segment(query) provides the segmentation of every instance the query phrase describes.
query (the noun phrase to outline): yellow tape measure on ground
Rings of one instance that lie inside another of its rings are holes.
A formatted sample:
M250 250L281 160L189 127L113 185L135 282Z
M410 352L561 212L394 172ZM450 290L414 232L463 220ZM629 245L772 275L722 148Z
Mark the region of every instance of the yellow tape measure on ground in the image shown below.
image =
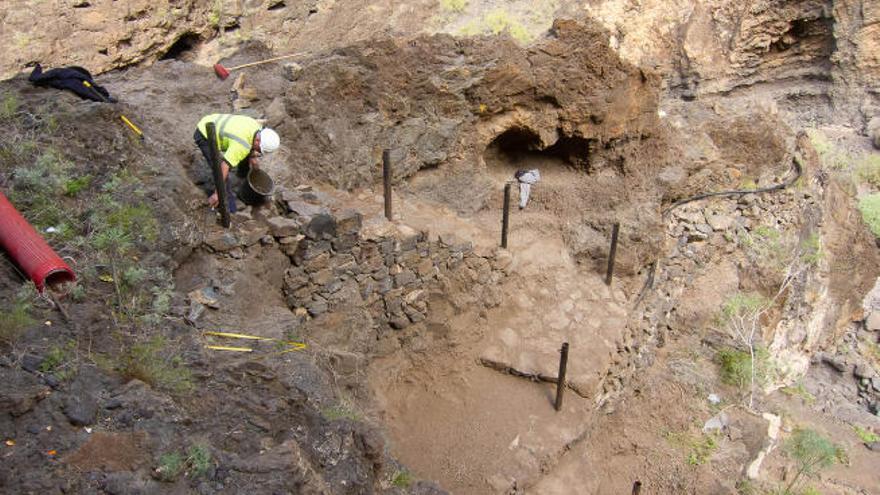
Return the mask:
M288 348L276 354L283 354L304 349L308 346L304 343L245 334L222 332L216 332L211 331L203 333L203 335L224 338L248 340L266 341L279 342L289 347ZM235 352L253 352L254 348L244 347L218 346L213 345L204 346L209 349L215 350Z

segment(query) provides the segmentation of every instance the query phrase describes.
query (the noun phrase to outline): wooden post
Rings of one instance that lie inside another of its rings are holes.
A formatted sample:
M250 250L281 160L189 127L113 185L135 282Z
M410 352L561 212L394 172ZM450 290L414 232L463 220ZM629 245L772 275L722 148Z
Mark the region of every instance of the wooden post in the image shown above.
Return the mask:
M508 181L504 187L503 210L502 227L501 247L505 249L508 247L509 212L510 208L510 193L511 185Z
M392 175L390 154L390 150L386 149L383 152L383 172L384 194L384 201L385 215L388 220L391 221L393 216L392 211L392 190L391 179Z
M205 125L211 152L211 161L210 165L212 169L215 188L217 192L219 200L219 206L221 217L221 222L224 228L229 228L231 223L228 205L228 199L226 195L226 183L223 177L221 168L219 146L217 140L216 128L214 122L209 122Z
M562 346L557 383L557 392L555 406L556 411L560 411L562 406L564 389L565 389L565 379L567 364L569 345L566 341Z
M619 230L620 223L615 223L613 226L611 244L606 275L605 283L610 286L612 281L614 265L617 247Z

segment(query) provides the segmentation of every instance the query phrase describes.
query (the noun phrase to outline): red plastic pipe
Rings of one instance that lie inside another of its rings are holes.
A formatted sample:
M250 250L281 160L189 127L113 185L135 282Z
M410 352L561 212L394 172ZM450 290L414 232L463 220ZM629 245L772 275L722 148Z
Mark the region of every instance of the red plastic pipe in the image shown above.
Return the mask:
M55 252L9 201L4 194L0 191L0 247L10 254L12 258L29 278L33 281L39 291L43 291L47 285L51 287L67 282L75 282L75 275L72 270Z

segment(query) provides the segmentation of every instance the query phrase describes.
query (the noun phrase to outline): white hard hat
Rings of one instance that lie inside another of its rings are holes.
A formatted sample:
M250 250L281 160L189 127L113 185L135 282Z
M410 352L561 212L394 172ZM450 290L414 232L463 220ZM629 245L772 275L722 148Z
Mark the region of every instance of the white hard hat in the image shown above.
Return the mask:
M276 132L269 128L263 128L260 132L260 151L263 153L270 153L278 149L280 145L280 138Z

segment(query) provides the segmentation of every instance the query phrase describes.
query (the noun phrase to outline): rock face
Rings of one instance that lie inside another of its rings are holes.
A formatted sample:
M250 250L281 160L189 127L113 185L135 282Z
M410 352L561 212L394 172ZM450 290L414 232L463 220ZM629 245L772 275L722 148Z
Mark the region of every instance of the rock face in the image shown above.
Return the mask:
M779 2L715 0L700 2L677 0L646 0L634 4L626 0L603 0L598 2L538 0L531 2L532 20L516 15L518 2L481 2L485 8L511 12L510 32L527 31L529 36L517 36L522 43L541 39L554 17L593 18L614 34L608 42L628 62L660 72L674 93L686 97L727 93L743 87L764 87L783 103L792 95L801 106L806 100L823 105L834 99L835 106L856 117L861 125L878 110L880 1L783 0ZM164 58L201 58L207 65L244 39L261 41L276 52L321 52L375 38L377 33L393 32L402 38L437 32L465 35L488 31L471 28L486 20L476 7L450 13L438 2L401 3L381 0L365 6L363 0L274 2L270 1L238 1L157 3L137 0L120 5L109 0L70 2L36 2L13 0L0 5L0 17L5 27L3 39L10 48L0 59L0 75L8 78L28 63L39 61L48 66L77 64L99 72Z

